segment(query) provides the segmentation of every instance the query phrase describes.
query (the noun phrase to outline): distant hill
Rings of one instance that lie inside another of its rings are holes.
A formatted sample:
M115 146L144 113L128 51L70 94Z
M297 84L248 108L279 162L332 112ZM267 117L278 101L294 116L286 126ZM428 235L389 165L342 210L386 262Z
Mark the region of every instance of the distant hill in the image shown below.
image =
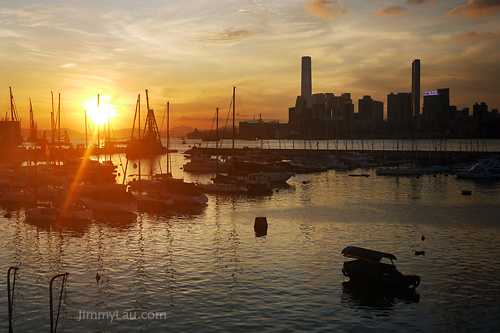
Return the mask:
M193 132L195 129L193 127L187 126L178 126L171 129L170 130L170 136L173 138L185 137L187 134ZM166 131L163 131L162 134L162 138L164 135L163 136L164 132L166 136Z
M178 126L170 129L170 137L173 138L184 137L189 133L193 132L194 128L187 126ZM120 139L129 138L131 134L132 129L130 128L124 129L112 130L112 138ZM84 139L86 134L66 128L61 128L61 136L64 136L66 130L70 139ZM24 139L28 138L29 134L29 129L22 129L22 134ZM38 130L38 136L39 138L43 137L44 130ZM51 137L50 130L45 130L47 139ZM160 134L162 138L165 138L167 134L166 131L162 131Z

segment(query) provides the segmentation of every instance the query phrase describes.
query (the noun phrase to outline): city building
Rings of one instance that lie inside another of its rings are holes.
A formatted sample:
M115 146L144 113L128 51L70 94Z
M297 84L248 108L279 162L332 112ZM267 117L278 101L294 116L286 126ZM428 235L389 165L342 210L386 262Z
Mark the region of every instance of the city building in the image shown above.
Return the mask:
M411 97L412 113L415 118L418 119L420 115L420 84L421 66L420 59L415 59L412 64L412 86Z
M306 100L307 104L306 103L307 108L311 108L312 104L312 72L311 57L305 55L302 59L301 85L301 96Z
M489 119L488 118L488 105L484 102L480 103L482 104L475 103L473 106L473 119L477 121L481 121Z
M397 93L399 94L390 93L387 97L387 124L390 128L401 132L407 130L412 126L413 122L413 114L412 93Z
M376 127L380 127L383 122L383 102L374 100L369 95L365 95L363 98L358 100L358 114L359 120L364 122L370 125L370 129L375 129Z
M445 88L432 91L424 92L424 102L421 119L422 127L425 131L441 132L445 132L449 129L450 115L450 107L449 88Z

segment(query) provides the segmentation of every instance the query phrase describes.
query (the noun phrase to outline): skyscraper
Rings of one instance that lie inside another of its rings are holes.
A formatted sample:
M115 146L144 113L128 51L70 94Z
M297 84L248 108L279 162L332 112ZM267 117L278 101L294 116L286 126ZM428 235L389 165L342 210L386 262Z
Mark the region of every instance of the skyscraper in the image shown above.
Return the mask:
M301 85L301 96L306 100L307 104L307 108L312 108L312 86L311 63L311 57L307 56L302 56L302 62Z
M415 59L412 64L412 89L411 93L412 113L415 118L419 118L420 114L420 82L421 68L420 59Z

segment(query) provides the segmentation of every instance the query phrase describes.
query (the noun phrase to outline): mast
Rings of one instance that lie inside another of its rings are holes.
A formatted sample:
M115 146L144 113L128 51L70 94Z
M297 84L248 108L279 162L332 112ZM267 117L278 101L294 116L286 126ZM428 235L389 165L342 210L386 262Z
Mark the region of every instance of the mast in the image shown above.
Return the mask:
M233 128L232 141L232 145L233 153L234 155L235 141L235 89L237 88L233 87L232 105L233 109Z
M52 145L55 145L55 128L54 107L54 102L53 93L51 90L51 137Z
M235 158L234 154L235 142L235 89L237 88L233 87L232 105L233 109L233 124L232 143L232 175L234 175L235 171Z
M34 121L34 117L32 107L31 97L29 100L30 102L30 132L29 141L34 142L36 143L37 137L37 130L36 125Z
M85 147L87 150L87 110L84 111L85 115Z
M170 148L170 144L169 123L169 115L170 111L169 106L169 102L167 102L167 174L170 174L171 170L170 166L171 162Z
M98 161L100 161L100 155L99 157L100 149L100 133L99 129L100 125L99 120L99 116L97 116L98 120L98 138L97 153ZM99 115L100 105L100 94L98 94L97 97L97 112Z
M59 93L58 106L58 140L58 145L60 150L60 146L61 132L60 134L61 126L61 112L60 108L61 100L61 93Z

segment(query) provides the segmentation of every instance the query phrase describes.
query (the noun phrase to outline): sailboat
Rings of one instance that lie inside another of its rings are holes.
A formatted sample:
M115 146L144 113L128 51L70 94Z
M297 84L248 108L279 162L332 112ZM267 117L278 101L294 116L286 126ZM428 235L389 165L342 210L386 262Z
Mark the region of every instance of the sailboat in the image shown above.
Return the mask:
M214 180L218 178L213 178L212 183L202 184L197 184L202 190L207 192L226 193L244 193L248 192L248 188L241 184L236 184L232 182L217 182ZM217 107L216 112L216 152L218 149L218 113L219 109ZM217 167L219 163L218 156L215 159L215 166ZM229 171L229 165L225 172ZM234 89L233 91L233 101L234 99ZM220 170L216 168L215 170Z
M154 175L149 179L141 179L140 163L138 164L139 168L139 179L133 179L127 183L132 192L141 193L142 195L136 194L136 198L139 202L143 201L145 205L152 206L151 200L159 200L164 202L157 205L169 205L171 199L175 205L205 205L208 201L208 197L200 192L199 188L193 183L187 183L182 179L177 179L173 178L170 169L170 154L173 150L170 150L169 129L169 121L170 105L167 101L167 172ZM139 127L140 125L140 98L138 98L138 105L136 108L136 117L139 113ZM134 123L135 126L135 118Z

